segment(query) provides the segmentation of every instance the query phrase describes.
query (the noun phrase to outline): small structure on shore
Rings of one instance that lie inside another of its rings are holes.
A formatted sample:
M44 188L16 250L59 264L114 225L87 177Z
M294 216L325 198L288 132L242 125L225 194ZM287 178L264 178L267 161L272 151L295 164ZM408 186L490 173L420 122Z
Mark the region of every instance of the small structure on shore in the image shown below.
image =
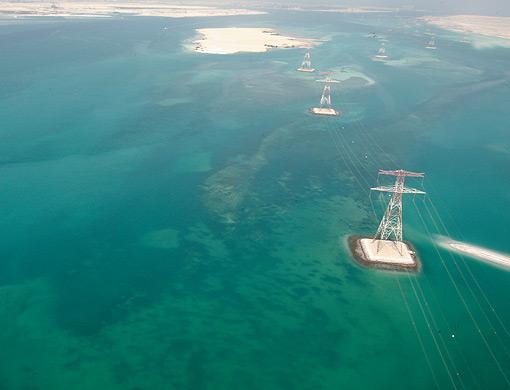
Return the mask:
M309 51L305 54L304 59L301 65L297 70L301 72L312 73L316 71L314 70L316 69L312 68L311 59L311 54Z
M403 241L402 214L402 194L426 194L422 191L414 188L405 187L405 177L423 178L425 174L399 170L379 170L379 175L390 175L396 177L395 185L389 186L380 186L371 188L372 191L387 192L392 194L392 196L376 233L374 237L353 236L349 238L349 245L355 259L364 265L379 268L417 270L420 266L414 249L411 243Z
M323 74L327 75L324 79L316 81L325 83L323 91L320 102L320 107L311 108L310 111L311 113L316 115L331 116L339 116L340 112L336 110L331 107L331 83L340 83L340 81L331 78L331 74L332 73L328 72Z
M426 49L435 50L437 49L436 44L435 38L431 38L427 44Z
M376 60L383 61L387 59L388 57L388 55L386 53L385 43L383 42L382 42L377 54L373 57Z

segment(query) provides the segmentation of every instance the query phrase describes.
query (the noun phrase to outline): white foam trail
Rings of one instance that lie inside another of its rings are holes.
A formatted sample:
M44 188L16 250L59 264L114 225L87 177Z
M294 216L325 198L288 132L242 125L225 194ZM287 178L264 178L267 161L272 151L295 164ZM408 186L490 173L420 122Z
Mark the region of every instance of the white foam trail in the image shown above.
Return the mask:
M440 246L448 250L461 254L502 266L510 270L510 256L508 255L485 248L454 240L444 236L437 236L437 241Z

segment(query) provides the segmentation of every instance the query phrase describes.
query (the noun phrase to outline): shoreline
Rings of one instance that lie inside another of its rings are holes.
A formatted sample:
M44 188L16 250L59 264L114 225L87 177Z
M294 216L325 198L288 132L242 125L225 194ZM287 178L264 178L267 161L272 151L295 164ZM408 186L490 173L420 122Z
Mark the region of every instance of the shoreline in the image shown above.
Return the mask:
M396 11L392 8L382 7L347 7L333 8L335 7L327 8L319 8L296 6L298 7L292 7L286 8L286 10L293 11L316 12L342 13L345 14L359 14L382 13L391 13Z
M426 16L419 18L429 24L451 31L467 34L474 34L503 39L510 40L510 17L471 15L453 15L451 16Z
M206 17L252 15L266 14L266 12L239 8L222 8L207 6L194 6L174 5L162 2L115 2L111 1L95 2L76 2L66 1L57 3L43 2L31 2L23 3L4 1L0 1L0 17L17 18L45 17L84 18L126 16L144 16L178 18L195 17Z

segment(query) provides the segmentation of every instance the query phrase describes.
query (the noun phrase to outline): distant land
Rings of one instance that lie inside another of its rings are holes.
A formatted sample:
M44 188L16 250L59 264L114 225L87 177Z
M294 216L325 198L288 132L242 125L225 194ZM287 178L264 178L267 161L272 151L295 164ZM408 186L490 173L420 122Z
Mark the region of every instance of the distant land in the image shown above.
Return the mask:
M221 8L206 6L176 5L160 2L60 2L56 3L46 2L6 2L0 1L0 16L9 17L38 17L42 16L47 17L111 17L120 15L123 16L153 16L177 18L190 17L225 16L265 14L265 12L239 8Z
M421 18L426 22L448 30L464 33L476 34L505 39L510 39L510 17L485 16L475 15L456 15L452 16L428 16Z
M353 7L331 8L322 8L324 7L319 8L315 7L316 8L302 7L291 7L287 10L301 11L316 12L324 12L339 13L354 14L361 13L359 14L368 13L383 13L394 12L395 10L390 8L372 7Z

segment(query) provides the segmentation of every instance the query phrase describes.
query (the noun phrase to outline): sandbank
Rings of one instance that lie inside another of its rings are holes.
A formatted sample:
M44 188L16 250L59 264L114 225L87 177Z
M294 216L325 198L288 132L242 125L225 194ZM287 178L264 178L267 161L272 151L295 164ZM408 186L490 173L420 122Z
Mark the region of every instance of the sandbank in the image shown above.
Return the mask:
M193 42L193 50L200 53L217 54L232 54L242 52L265 52L274 48L309 48L317 44L317 41L311 39L297 38L280 35L272 29L266 28L205 28L197 30L201 37Z
M370 86L376 84L375 80L371 78L365 74L353 68L349 67L341 67L339 68L334 68L330 70L335 73L334 78L342 82L349 81L347 80L358 78L364 80L365 84L364 86Z
M465 255L482 260L510 269L510 256L505 254L501 253L485 248L458 241L452 240L446 237L438 236L438 244L442 247L449 250L460 254Z

